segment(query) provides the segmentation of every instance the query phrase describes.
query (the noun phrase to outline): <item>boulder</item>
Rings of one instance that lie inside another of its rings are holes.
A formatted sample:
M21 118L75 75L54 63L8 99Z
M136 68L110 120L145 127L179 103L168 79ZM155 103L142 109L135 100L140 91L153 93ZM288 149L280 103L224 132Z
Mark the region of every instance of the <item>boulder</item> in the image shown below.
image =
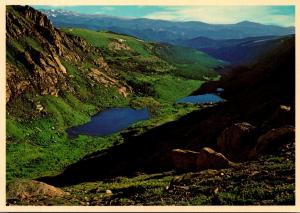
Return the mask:
M247 154L255 144L254 136L256 128L250 124L246 122L241 122L243 123L237 123L223 130L221 134L217 139L217 146L221 153L222 153L230 159L230 160L235 161L241 161L246 160L247 156Z
M108 48L112 51L116 52L124 50L122 51L129 51L132 49L124 43L117 41L119 40L115 40L111 42L110 42L108 46Z
M36 107L36 108L39 112L43 111L44 108L43 107L41 104L37 104Z
M279 148L284 144L290 142L295 141L295 128L292 126L286 126L278 128L272 129L258 138L256 145L251 151L249 155L250 157L254 157L258 155L270 153L274 152L275 150Z
M67 72L66 68L63 66L60 60L57 56L55 56L53 57L60 69L62 73L66 74Z
M220 153L216 152L210 148L207 147L203 148L198 152L187 150L176 149L172 150L172 158L175 169L180 172L189 171L197 171L209 169L220 169L229 167L229 166L233 164L223 155Z
M127 89L127 88L123 86L119 88L118 91L119 94L124 96L126 98L128 94Z
M196 168L199 172L200 170L213 169L220 169L229 167L229 166L231 163L224 155L213 150L211 148L205 147L199 151L196 162Z
M28 200L41 198L46 197L59 197L69 194L60 189L45 183L33 180L18 180L14 182L7 185L7 199L22 200Z
M294 109L290 106L282 105L280 105L275 111L269 120L264 125L267 127L271 127L276 128L285 125L294 125L295 121L295 113Z
M172 152L172 159L175 170L180 172L189 171L195 171L197 167L196 168L196 164L199 152L193 152L195 151L177 149L173 149Z

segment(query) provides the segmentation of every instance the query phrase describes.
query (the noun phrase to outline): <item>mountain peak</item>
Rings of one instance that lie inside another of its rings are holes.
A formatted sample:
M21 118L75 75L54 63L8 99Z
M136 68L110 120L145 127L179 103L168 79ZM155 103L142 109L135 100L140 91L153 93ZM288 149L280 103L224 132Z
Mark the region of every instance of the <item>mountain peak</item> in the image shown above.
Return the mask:
M262 25L258 23L245 20L237 23L235 24L237 25L249 25L247 26L252 25Z

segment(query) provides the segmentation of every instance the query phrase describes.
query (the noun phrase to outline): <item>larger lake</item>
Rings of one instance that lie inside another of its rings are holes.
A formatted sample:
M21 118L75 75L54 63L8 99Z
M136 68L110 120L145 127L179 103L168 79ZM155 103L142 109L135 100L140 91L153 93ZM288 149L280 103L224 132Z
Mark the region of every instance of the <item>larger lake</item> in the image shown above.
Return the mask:
M120 131L139 121L146 120L150 118L150 114L147 108L142 109L122 108L112 108L101 112L92 117L90 122L85 124L67 129L67 132L70 138L75 137L79 135L102 136L109 135Z

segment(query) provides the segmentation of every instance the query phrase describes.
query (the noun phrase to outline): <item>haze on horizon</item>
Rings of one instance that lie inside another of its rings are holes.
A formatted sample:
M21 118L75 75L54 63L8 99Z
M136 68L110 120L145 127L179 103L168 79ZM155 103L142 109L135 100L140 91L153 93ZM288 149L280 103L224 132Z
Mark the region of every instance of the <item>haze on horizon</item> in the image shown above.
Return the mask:
M199 21L211 24L232 24L244 21L249 21L263 24L267 24L287 27L295 25L295 6L221 6L130 6L123 5L121 6L102 6L98 5L92 6L49 6L37 5L33 8L40 9L58 9L80 13L85 14L98 14L130 18L144 18L165 20L174 21Z

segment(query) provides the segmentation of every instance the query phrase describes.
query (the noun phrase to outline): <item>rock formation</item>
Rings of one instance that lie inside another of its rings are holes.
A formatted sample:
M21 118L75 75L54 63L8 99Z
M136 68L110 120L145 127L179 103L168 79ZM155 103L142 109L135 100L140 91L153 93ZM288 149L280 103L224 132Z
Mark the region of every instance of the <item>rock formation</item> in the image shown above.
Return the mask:
M250 149L250 148L254 146L255 140L253 136L255 131L255 127L250 124L246 122L241 122L243 123L237 123L225 129L224 130L218 138L217 141L217 146L221 153L225 154L230 160L237 161L245 160L247 157L247 153Z
M49 95L58 96L61 91L75 91L70 80L72 77L71 73L68 73L63 61L76 66L82 66L87 60L94 64L97 68L97 72L91 70L86 80L107 86L113 85L117 89L125 86L117 81L115 75L105 61L99 48L94 47L79 37L69 35L56 29L44 14L28 6L8 6L6 13L6 33L7 57L7 64L6 103L28 91L43 95ZM89 53L96 55L96 59L90 58Z
M187 171L197 171L209 169L217 169L226 168L233 164L226 157L220 153L216 152L210 148L206 147L204 147L198 152L187 150L176 149L172 150L172 158L175 169L180 172Z

